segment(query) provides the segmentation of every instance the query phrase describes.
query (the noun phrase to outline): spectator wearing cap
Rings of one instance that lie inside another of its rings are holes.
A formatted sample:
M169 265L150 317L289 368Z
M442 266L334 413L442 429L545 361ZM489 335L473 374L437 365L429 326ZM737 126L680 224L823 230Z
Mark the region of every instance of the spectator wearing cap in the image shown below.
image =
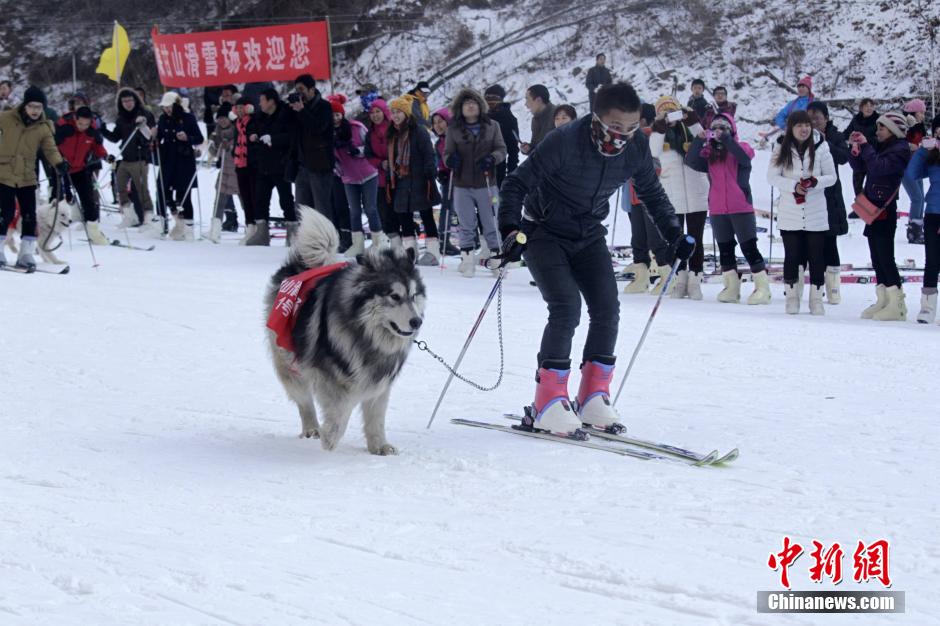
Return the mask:
M863 171L867 174L863 194L870 202L884 210L878 218L866 226L863 232L868 239L871 260L876 276L876 303L864 310L861 318L883 321L905 321L907 313L900 277L896 264L894 239L897 223L897 196L911 153L906 139L907 121L901 112L887 112L877 119L876 142L874 147L861 132L856 131L849 137L850 149L849 162L854 171Z
M923 226L925 201L923 179L911 177L906 175L903 180L903 186L911 201L907 236L909 243L924 244ZM922 100L917 98L906 102L903 108L908 126L906 136L911 152L918 150L923 139L927 134L926 121L926 103Z
M204 137L200 130L195 116L184 108L183 100L179 94L171 91L164 94L160 103L163 113L157 122L157 138L161 167L161 180L163 187L163 196L171 212L175 211L176 218L173 229L169 233L172 239L180 241L190 241L194 239L193 227L194 219L192 196L198 186L195 147L203 143Z
M588 92L590 112L593 113L594 109L594 103L596 92L603 86L612 84L613 82L611 73L606 66L606 54L600 53L596 55L595 66L588 70L585 83Z
M526 155L530 154L554 127L554 106L551 101L549 92L546 86L539 84L528 87L525 97L525 105L532 115L531 128L531 140L527 143L523 141L520 145L520 151Z
M65 185L65 190L73 189L78 198L83 220L86 224L90 242L96 245L109 245L110 241L101 232L99 226L99 207L94 191L95 165L107 156L100 131L95 127L93 111L86 106L80 106L75 111L59 120L56 125L55 141L60 152L69 165L70 185ZM72 193L66 190L65 199L71 203Z
M376 85L372 83L366 83L359 87L355 92L358 97L362 109L355 119L364 125L368 126L373 103L381 97L380 91Z
M295 78L295 89L301 98L296 99L292 93L289 99L289 106L293 111L298 128L295 134L294 151L298 161L298 172L296 178L297 204L311 206L337 224L337 220L333 208L332 196L334 160L334 129L331 104L321 95L312 76L306 73Z
M414 99L412 105L412 117L418 124L426 128L430 128L430 111L428 103L428 99L431 92L431 87L427 81L420 81L409 93Z
M484 95L488 110L489 117L499 125L507 151L507 157L505 161L496 165L496 172L497 187L501 186L502 182L508 174L514 171L518 165L519 157L519 132L518 121L512 112L509 104L505 102L506 90L500 85L496 84L489 87L485 90Z
M793 111L800 110L806 110L808 106L815 98L812 89L812 77L808 75L800 79L797 84L797 88L798 97L792 100L779 110L774 120L775 124L780 130L785 130L787 125L786 119Z

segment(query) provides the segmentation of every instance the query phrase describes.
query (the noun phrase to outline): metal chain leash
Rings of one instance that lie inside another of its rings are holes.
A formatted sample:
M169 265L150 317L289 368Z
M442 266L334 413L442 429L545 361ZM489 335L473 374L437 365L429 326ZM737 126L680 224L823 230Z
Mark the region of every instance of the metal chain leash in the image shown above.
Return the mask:
M503 378L504 368L504 350L502 320L502 283L500 283L497 292L497 323L499 350L500 361L498 378L494 385L486 387L463 376L456 371L440 356L430 349L425 341L413 340L413 343L417 345L418 349L426 352L442 364L454 377L479 390L485 392L492 391L499 387Z

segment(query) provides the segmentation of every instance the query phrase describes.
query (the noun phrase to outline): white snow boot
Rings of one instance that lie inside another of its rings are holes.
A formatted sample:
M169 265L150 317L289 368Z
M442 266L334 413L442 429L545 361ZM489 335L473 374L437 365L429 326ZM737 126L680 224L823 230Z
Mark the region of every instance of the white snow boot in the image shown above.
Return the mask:
M186 237L186 232L187 220L184 219L181 213L176 216L173 227L169 233L169 238L176 241L183 241ZM192 221L190 220L188 225L192 226Z
M120 205L120 209L122 216L122 220L118 227L122 228L128 228L140 225L139 224L137 214L132 204L131 203Z
M90 221L86 223L86 227L89 240L92 244L102 246L110 245L110 241L108 239L101 231L98 222Z
M614 374L614 367L615 359L611 356L596 356L581 366L581 380L575 405L575 409L582 423L603 430L614 432L621 432L625 429L618 422L618 417L612 405L609 387Z
M371 246L381 250L389 247L389 237L382 231L373 231L371 234Z
M568 397L567 384L570 373L570 361L557 361L545 360L537 372L536 379L537 385L534 404L526 408L526 414L534 428L558 434L567 435L573 434L581 428L581 420L573 410Z
M668 265L661 265L656 268L656 273L658 277L650 293L652 295L657 296L663 293L664 288L672 269L672 267ZM674 279L669 288L670 292L676 287L676 282ZM665 293L668 297L670 293Z
M414 263L417 261L417 243L415 237L411 236L409 237L403 237L402 242L404 250L409 259Z
M841 269L839 266L831 266L826 268L825 280L827 299L828 304L837 305L841 303L841 297L840 293L841 281L840 273Z
M351 233L352 240L352 244L344 253L347 258L354 258L364 253L365 252L364 239L364 233L361 231Z
M797 293L799 299L802 303L805 284L805 266L800 265L802 266L798 266L798 279L796 285Z
M425 255L429 254L433 257L434 261L433 265L438 266L441 264L441 248L439 239L435 237L430 237L425 239L425 249L426 247Z
M865 309L861 314L861 319L872 319L875 313L883 309L887 304L886 287L879 283L876 287L876 302Z
M633 272L634 278L622 291L626 294L634 294L647 293L649 289L649 279L650 275L649 268L645 263L633 263L624 270L625 273Z
M738 303L740 300L740 295L741 281L736 269L722 272L722 276L724 287L717 297L718 301L724 303Z
M823 303L823 286L810 285L809 298L809 309L811 314L820 316L825 314Z
M257 229L256 223L250 223L246 224L244 237L238 241L239 245L247 245L248 240L250 240L254 235Z
M271 239L270 234L268 221L265 219L259 219L255 221L255 227L254 231L251 235L245 242L245 246L270 246Z
M152 211L144 211L144 219L140 226L139 233L141 234L155 236L162 236L163 232L164 218L160 216L154 218L154 215Z
M38 240L34 237L24 236L21 241L18 255L16 263L17 267L28 269L35 269L37 264L34 256Z
M219 244L221 240L222 224L222 220L218 218L212 218L210 230L206 238L210 241L215 244Z
M747 301L747 305L757 305L770 304L772 297L767 272L764 270L754 274L753 273L754 289Z
M388 244L389 248L393 250L397 249L399 250L403 250L403 243L401 238L398 234L393 234L388 237Z
M787 314L794 315L799 314L801 303L795 284L787 284L784 289L785 299L785 311Z
M0 235L0 267L4 267L7 263L6 258L4 252L4 248L6 244L6 235Z
M470 278L474 276L477 263L476 262L476 258L473 251L465 250L461 250L461 261L458 267L458 271L465 277Z
M873 314L872 319L879 321L906 321L907 312L904 300L904 293L897 285L886 288L885 293L887 301L884 307Z
M285 221L285 233L286 231L285 246L290 247L299 229L299 221Z
M701 287L703 276L703 272L690 272L687 286L688 296L691 300L701 301L703 298Z
M921 308L917 318L917 323L928 324L933 324L936 318L937 300L938 290L935 288L922 288Z
M675 277L671 297L681 299L689 296L689 282L690 272L687 270L680 270Z

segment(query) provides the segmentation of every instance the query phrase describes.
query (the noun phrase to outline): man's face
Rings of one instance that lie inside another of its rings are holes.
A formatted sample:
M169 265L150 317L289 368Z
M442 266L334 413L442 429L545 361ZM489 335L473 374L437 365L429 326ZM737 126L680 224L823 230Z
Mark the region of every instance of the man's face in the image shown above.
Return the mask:
M234 104L234 92L227 89L223 89L220 95L220 103L228 102Z
M276 107L274 100L269 99L262 94L259 99L259 103L262 110L265 114L269 114L273 113Z
M621 111L618 109L611 109L610 111L598 116L602 123L612 130L619 133L632 137L635 132L639 129L640 115L640 111L628 112Z
M874 110L874 104L870 102L867 102L861 106L860 110L863 116L867 117L871 116Z
M223 129L227 129L231 124L231 120L226 116L216 118L216 125Z
M493 112L498 110L501 104L501 100L494 96L487 96L485 102L486 100L487 107L490 112Z
M692 86L692 91L693 95L697 97L701 97L702 96L704 92L704 88L701 84L696 84Z
M721 104L727 101L727 93L723 90L716 90L713 95L716 102L717 103Z
M812 121L813 128L821 132L825 132L827 124L827 119L820 110L813 109L808 112Z
M11 91L10 85L5 84L0 84L0 99L5 99L9 98Z
M37 120L42 115L43 111L43 106L39 103L32 102L25 105L24 109L27 115L33 120Z
M136 102L134 98L130 96L125 96L121 98L121 104L124 109L129 112L133 110L136 104Z
M545 107L545 105L540 98L533 98L531 92L527 90L525 97L525 106L532 114L536 114L542 111Z
M80 117L76 119L76 127L79 132L86 132L91 125L92 120L89 118Z
M313 94L312 90L308 88L302 83L295 84L295 89L301 96L304 101L308 101L312 98Z
M597 67L598 66L604 66L606 63L606 59L605 55L599 55L596 60Z

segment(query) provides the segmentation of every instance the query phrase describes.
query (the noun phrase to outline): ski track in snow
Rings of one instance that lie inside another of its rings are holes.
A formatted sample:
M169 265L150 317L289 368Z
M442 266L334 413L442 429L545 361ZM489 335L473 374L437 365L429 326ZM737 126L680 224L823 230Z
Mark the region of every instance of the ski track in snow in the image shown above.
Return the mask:
M274 378L263 339L263 287L284 256L281 239L270 249L237 247L231 235L220 245L160 241L153 253L98 247L98 272L75 237L59 253L73 265L70 276L0 276L4 306L0 306L4 436L0 444L0 623L5 624L691 624L816 624L815 615L757 615L754 593L779 587L779 575L765 565L787 534L807 549L790 571L794 589L813 589L808 573L813 538L845 547L843 590L880 589L851 581L854 542L890 538L893 589L907 591L907 620L920 624L931 622L940 581L936 479L940 464L925 444L937 440L935 388L940 327L861 321L857 316L873 294L872 286L845 285L842 305L826 307L826 317L786 316L778 283L770 307L722 305L714 301L721 284L706 284L704 302L665 300L625 391L620 414L635 434L701 450L741 448L741 458L729 467L704 469L641 461L451 425L452 416L495 421L531 399L534 359L546 313L524 270L512 271L505 285L506 376L500 390L484 394L456 382L430 432L424 427L447 373L430 357L414 350L392 395L388 436L402 454L383 458L367 455L357 416L336 451L326 454L315 440L298 440L299 418ZM452 258L446 271L422 268L430 299L421 339L453 362L493 282L488 276L462 279ZM486 383L496 377L495 305L466 357L462 372ZM650 296L623 296L619 355L625 364L654 303ZM857 225L840 241L844 262L866 262L868 249ZM761 153L751 180L759 208L770 194L762 180L768 153ZM922 259L923 249L899 242L897 257ZM916 313L920 290L906 286L911 320ZM203 205L211 204L212 177L203 171ZM827 615L826 624L856 623L857 616ZM627 243L629 221L621 214L617 239ZM574 341L576 359L586 331L582 325ZM894 622L885 615L866 617L866 623Z

